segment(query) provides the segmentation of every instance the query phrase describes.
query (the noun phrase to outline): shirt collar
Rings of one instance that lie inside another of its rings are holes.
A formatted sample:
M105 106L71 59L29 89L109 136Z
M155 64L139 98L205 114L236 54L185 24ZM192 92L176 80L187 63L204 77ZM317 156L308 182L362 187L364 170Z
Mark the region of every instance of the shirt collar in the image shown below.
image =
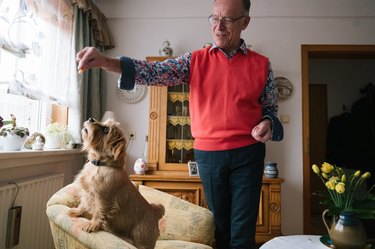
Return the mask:
M245 41L242 39L241 38L241 42L239 47L234 50L228 55L219 47L215 44L213 44L209 51L210 52L217 49L223 52L228 58L232 58L238 51L240 51L244 54L246 55L248 52Z

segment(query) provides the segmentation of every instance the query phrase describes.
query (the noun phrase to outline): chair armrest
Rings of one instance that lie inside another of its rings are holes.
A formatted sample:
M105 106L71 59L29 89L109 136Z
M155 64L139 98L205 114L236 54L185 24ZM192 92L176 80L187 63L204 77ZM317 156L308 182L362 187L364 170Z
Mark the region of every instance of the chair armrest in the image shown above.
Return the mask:
M215 226L213 216L213 214L207 209L180 199L174 196L144 185L139 185L139 191L146 200L151 203L161 203L165 208L165 214L159 222L160 234L160 240L179 240L193 242L212 246L214 243L214 236Z

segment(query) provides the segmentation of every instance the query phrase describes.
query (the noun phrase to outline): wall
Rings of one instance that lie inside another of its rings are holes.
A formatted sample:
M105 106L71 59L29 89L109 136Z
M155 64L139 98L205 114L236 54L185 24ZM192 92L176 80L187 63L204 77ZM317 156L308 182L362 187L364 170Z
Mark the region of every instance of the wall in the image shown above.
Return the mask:
M287 234L299 234L303 232L303 200L302 147L302 110L301 77L301 44L375 44L375 1L369 0L312 0L253 0L250 13L252 17L250 25L243 33L243 39L252 45L253 49L269 57L273 66L275 76L284 76L291 80L295 90L292 97L279 103L279 114L290 116L290 123L284 124L285 138L282 142L267 142L267 159L278 162L281 177L286 180L282 187L282 233ZM176 55L201 48L204 43L212 40L207 18L211 11L211 1L203 0L135 0L96 0L97 4L108 18L108 23L114 35L116 48L109 50L108 54L113 56L126 55L135 58L142 59L150 55L157 55L163 39L169 39ZM128 147L128 166L129 172L136 158L142 154L143 148L143 139L147 131L148 94L140 103L130 105L123 103L116 96L116 87L117 75L108 73L106 78L107 90L107 109L115 112L124 129L128 132L135 131L137 135L136 140Z

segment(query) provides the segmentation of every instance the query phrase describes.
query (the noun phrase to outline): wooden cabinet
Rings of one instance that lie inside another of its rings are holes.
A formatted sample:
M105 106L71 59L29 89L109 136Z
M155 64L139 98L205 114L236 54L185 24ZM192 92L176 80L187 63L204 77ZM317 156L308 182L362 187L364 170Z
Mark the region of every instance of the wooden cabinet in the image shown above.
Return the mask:
M274 179L263 177L263 181L262 185L260 201L259 211L256 230L256 239L257 243L263 243L277 236L281 235L281 185L285 180L282 178L276 178Z
M148 167L151 173L171 172L186 175L187 171L187 161L194 161L194 156L193 147L194 141L191 135L190 128L189 105L189 86L188 84L173 86L150 86L150 93L149 116L148 139ZM147 57L147 61L163 61L169 57Z
M173 195L200 206L207 207L201 182L199 177L195 176L189 176L187 164L189 160L194 161L193 139L190 130L189 103L189 85L181 85L179 86L154 86L150 87L148 142L148 170L146 175L131 175L130 178L133 182L151 187ZM257 242L261 243L281 234L281 197L280 192L281 188L282 178L272 179L264 178L262 188L259 214L257 224L257 232L256 236ZM147 61L163 61L169 57L147 57Z

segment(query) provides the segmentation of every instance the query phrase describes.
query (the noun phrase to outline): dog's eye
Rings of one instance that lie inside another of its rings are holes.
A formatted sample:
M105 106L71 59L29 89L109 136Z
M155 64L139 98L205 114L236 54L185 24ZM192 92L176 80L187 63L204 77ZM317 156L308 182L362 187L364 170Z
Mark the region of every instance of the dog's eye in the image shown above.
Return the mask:
M103 132L107 134L109 132L109 128L108 127L104 127L103 130Z
M85 133L88 134L88 132L87 128L84 128Z

